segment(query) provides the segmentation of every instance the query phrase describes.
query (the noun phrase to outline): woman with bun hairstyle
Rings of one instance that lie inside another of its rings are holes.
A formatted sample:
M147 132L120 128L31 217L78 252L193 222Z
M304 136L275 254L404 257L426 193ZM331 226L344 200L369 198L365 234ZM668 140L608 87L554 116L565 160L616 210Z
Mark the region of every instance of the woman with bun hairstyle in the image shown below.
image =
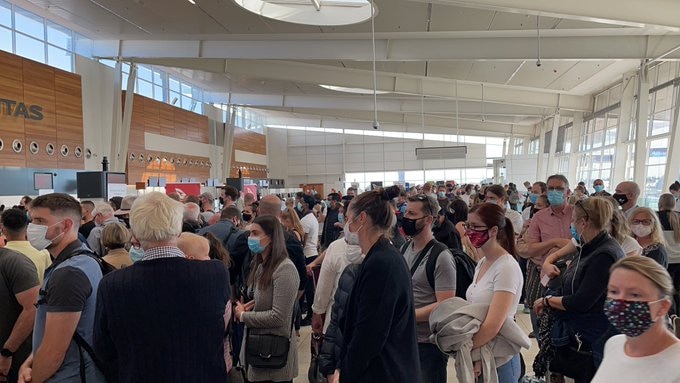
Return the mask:
M672 194L675 199L675 206L674 210L677 212L680 212L680 182L676 180L669 188L669 192Z
M466 235L482 257L477 264L473 280L466 293L466 299L471 303L478 303L489 304L489 310L477 333L473 337L473 350L485 345L497 336L507 318L514 318L522 294L523 284L523 274L516 259L515 234L512 222L505 215L504 209L495 204L486 203L473 207L470 211L466 225ZM520 357L518 352L511 360L497 368L498 378L499 383L513 383L518 381L521 377ZM480 362L475 362L474 369L474 374L477 379L481 373L482 366Z
M673 293L673 283L666 269L650 258L644 257L627 257L614 264L609 280L607 297L604 307L605 314L611 323L621 334L611 337L606 343L603 360L592 382L596 383L663 382L680 382L680 371L677 367L677 362L680 358L680 342L668 328L665 319L671 305L671 297Z
M346 224L344 228L345 239L348 245L358 245L365 257L345 308L345 315L340 324L344 336L340 354L340 369L329 379L329 383L340 381L344 383L365 382L420 382L420 370L417 342L415 313L410 274L403 256L389 241L388 236L396 222L396 217L389 201L399 195L399 187L392 187L368 191L354 198L345 215Z

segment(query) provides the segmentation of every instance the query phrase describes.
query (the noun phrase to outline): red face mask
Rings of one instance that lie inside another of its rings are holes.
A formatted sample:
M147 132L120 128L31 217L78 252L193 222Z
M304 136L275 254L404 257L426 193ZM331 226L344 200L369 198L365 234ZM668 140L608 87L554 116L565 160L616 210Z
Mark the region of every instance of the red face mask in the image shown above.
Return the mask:
M470 239L471 243L475 248L479 248L483 246L489 239L488 230L482 231L466 230L466 236Z

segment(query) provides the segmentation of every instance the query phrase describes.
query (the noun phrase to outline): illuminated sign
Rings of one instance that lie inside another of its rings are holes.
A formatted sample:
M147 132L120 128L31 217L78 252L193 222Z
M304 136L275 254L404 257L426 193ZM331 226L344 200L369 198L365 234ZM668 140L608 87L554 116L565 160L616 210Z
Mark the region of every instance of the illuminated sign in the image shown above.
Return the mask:
M43 118L42 107L37 105L26 105L25 103L13 100L6 99L0 98L0 114L16 117L22 117L26 119L35 120L42 120Z

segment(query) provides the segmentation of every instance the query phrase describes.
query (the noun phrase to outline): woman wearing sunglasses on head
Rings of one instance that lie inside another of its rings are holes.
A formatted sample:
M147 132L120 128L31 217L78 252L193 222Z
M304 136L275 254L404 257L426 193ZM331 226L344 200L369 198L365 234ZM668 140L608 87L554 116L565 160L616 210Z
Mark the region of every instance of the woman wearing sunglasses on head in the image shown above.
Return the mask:
M677 367L677 363L680 359L680 342L668 328L665 319L671 305L671 296L673 292L673 285L669 274L661 265L647 257L628 257L619 261L613 266L609 280L607 299L604 307L604 311L612 325L623 334L614 336L607 341L604 352L604 358L592 382L596 383L615 382L619 383L638 382L680 382L680 371Z

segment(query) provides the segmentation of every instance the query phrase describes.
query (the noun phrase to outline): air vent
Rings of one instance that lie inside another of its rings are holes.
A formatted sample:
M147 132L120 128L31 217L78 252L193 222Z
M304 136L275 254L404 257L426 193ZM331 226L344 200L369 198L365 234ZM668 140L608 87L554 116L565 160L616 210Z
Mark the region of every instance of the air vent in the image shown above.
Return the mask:
M446 147L434 147L416 148L416 158L420 160L453 159L462 159L466 158L467 154L467 146L450 146Z

